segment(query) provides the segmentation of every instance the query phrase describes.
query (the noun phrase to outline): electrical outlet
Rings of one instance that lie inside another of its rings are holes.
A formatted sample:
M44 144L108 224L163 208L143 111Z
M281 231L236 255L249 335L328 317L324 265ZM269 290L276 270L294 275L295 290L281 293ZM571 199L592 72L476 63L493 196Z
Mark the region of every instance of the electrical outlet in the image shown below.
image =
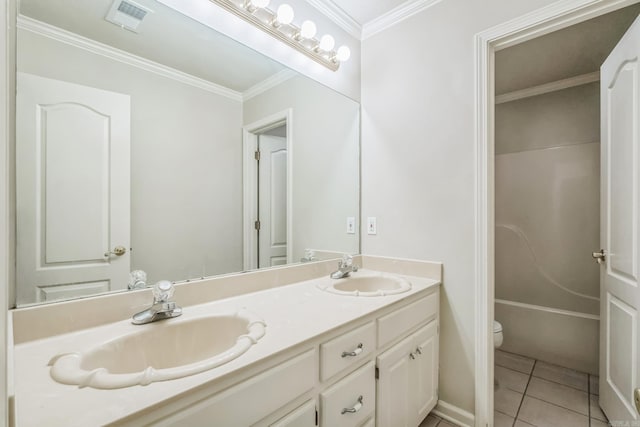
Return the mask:
M377 233L377 226L376 217L368 217L367 220L367 234L372 235L376 235Z
M347 217L347 231L345 231L349 234L355 234L355 217Z

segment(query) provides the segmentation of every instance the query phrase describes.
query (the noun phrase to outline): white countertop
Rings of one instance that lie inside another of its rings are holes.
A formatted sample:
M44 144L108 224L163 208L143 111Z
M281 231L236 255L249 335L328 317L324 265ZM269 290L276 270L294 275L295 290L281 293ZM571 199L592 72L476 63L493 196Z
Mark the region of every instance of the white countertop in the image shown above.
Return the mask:
M188 391L193 388L232 374L319 335L438 285L440 281L414 276L404 276L412 283L412 289L401 294L378 297L357 297L336 295L318 289L317 285L332 279L324 277L199 305L185 307L182 317L142 326L132 325L129 319L109 324L16 345L14 349L14 370L17 425L21 427L36 426L90 426L107 424ZM261 317L267 325L266 335L240 357L224 365L196 375L169 381L112 390L104 390L59 384L50 377L48 363L57 354L82 351L126 333L137 332L146 327L157 327L163 322L183 321L193 317L211 314L233 313L242 307Z

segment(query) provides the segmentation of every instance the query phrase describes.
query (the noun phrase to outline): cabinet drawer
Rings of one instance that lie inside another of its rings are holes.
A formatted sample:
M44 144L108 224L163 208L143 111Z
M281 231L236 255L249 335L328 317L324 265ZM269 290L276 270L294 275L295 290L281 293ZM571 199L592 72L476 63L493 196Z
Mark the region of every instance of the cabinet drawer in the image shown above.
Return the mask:
M315 400L309 400L270 426L271 427L315 427L316 412L315 407Z
M215 425L229 427L252 425L312 388L315 384L316 372L316 361L315 350L310 350L224 391L207 398L160 420L156 425L161 426L185 426L194 427Z
M382 347L402 335L406 331L416 326L437 314L439 305L439 291L438 291L378 319L378 346Z
M344 334L325 343L320 346L320 359L321 363L320 370L321 380L324 381L341 371L365 359L375 348L375 323L371 322L365 325Z
M375 427L375 423L374 418L370 418L369 420L364 423L361 427Z
M321 409L321 427L358 427L375 412L375 365L372 361L365 365L338 382L320 395Z

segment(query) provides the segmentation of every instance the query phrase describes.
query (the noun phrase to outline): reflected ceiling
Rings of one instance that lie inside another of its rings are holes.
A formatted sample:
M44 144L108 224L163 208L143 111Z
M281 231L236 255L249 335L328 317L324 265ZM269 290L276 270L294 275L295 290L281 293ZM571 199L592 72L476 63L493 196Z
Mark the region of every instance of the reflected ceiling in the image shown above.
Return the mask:
M111 46L231 89L239 92L243 92L284 69L282 65L261 55L229 38L202 25L193 25L194 21L153 0L136 0L136 2L152 10L143 20L137 33L120 28L104 19L112 4L113 0L21 0L20 5L21 14ZM226 13L220 8L220 13ZM225 60L219 61L222 56Z

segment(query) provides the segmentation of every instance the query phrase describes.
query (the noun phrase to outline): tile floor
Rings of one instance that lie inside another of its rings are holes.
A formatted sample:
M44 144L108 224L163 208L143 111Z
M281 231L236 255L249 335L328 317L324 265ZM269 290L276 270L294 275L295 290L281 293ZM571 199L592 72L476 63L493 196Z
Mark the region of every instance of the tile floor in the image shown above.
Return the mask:
M598 406L598 377L514 354L497 350L495 354L495 376L499 383L494 396L494 427L608 427L607 418ZM429 415L419 427L452 427L452 424L434 415Z

